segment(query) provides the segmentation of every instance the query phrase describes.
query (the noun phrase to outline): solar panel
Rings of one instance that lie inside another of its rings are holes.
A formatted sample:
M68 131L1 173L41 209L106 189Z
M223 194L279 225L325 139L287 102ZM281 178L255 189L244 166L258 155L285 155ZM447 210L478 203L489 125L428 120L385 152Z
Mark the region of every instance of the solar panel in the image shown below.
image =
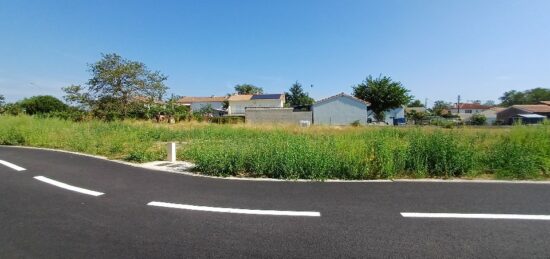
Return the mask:
M281 94L262 94L260 95L253 95L251 99L251 100L264 99L280 99Z

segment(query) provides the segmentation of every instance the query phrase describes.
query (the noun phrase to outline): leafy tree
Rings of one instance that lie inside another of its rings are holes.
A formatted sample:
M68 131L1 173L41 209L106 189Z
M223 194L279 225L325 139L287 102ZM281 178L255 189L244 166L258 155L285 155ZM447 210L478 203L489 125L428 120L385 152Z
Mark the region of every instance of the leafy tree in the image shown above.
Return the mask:
M408 121L414 121L414 124L416 124L421 121L427 118L428 114L425 112L418 112L414 110L408 112L407 111L405 115Z
M496 105L495 101L491 100L488 100L484 102L483 105L488 106L494 106Z
M5 97L4 96L0 94L0 108L4 106L5 104Z
M510 106L518 104L536 104L541 101L545 101L550 100L550 89L546 88L536 88L528 90L522 92L520 91L513 90L505 92L502 97L498 98L501 102L500 106Z
M235 91L239 94L263 94L263 88L259 87L249 84L240 84L235 86Z
M314 103L314 99L310 97L308 93L303 91L303 88L301 84L297 81L290 87L289 92L285 93L286 102L290 107L305 105L310 105Z
M39 114L43 114L53 112L60 112L68 110L68 106L60 100L52 96L47 95L45 96L36 96L29 98L25 98L17 104L23 109L24 109L26 113L30 115Z
M77 103L92 110L98 110L100 114L112 116L119 116L123 118L127 117L129 111L133 101L138 97L144 97L150 100L161 100L167 89L164 82L168 77L157 71L152 71L148 69L146 65L140 62L125 59L118 55L114 54L102 54L102 59L95 63L89 64L89 68L92 78L88 80L86 88L78 85L73 85L63 88L66 94L64 98L69 102L73 103Z
M410 91L403 87L401 83L393 80L389 77L380 75L377 79L369 75L362 83L355 86L353 86L353 95L357 98L367 101L371 103L370 108L374 113L376 120L381 121L385 119L384 111L406 105L413 98L408 93Z
M410 107L424 107L424 104L419 100L417 99L411 102L406 106Z
M487 117L482 114L474 114L469 120L472 125L485 125L487 119L485 118Z
M448 114L444 111L448 111L452 106L452 104L451 103L440 100L436 101L435 101L433 106L432 109L432 113L438 116L444 116Z

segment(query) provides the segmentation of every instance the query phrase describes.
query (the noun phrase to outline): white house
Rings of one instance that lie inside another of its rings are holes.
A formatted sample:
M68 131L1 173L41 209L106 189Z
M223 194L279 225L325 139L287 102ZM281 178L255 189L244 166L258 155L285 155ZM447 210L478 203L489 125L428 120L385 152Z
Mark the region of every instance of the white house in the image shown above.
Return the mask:
M368 110L369 103L341 92L340 94L317 101L316 103L312 105L313 119L313 124L318 125L349 125L357 121L358 122L363 125L367 123Z
M489 110L492 106L482 105L478 103L461 103L458 105L454 105L450 110L450 111L452 115L457 115L463 120L467 120L474 114L482 113L483 112Z
M391 109L384 111L384 122L389 125L396 125L401 124L406 122L405 117L405 108L403 107L396 107L398 108ZM376 121L374 114L372 111L370 111L368 117L371 121Z
M258 95L232 95L227 99L229 103L228 110L228 115L235 116L244 116L246 108L280 108L284 107L285 101L285 94L260 94Z
M222 110L224 102L224 101L228 98L224 96L218 97L219 96L203 97L195 97L185 96L177 100L177 104L181 105L188 106L192 112L196 112L205 107L209 105L214 109L217 110Z

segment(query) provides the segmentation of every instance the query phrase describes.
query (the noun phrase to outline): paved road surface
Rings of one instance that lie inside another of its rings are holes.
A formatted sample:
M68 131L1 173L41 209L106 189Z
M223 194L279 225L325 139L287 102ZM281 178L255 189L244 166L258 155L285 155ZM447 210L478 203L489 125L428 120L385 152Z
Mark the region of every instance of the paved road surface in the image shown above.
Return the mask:
M544 215L550 215L550 184L442 183L407 183L401 182L375 183L266 182L214 179L151 171L104 160L58 152L7 147L0 147L0 160L7 163L0 164L0 258L116 258L257 257L311 258L330 257L381 257L550 258L550 220L545 220ZM401 216L403 212L435 213L486 214L490 217L520 213L519 217L538 215L543 217L538 220L462 218L410 218ZM183 208L148 206L150 202L190 205ZM257 215L259 214L300 213L305 215Z

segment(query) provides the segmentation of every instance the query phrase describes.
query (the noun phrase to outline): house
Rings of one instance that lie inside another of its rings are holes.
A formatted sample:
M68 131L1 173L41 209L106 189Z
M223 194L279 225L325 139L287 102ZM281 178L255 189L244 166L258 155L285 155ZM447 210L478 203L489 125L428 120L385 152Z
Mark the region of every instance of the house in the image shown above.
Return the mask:
M485 116L487 125L493 125L497 123L497 116L498 112L505 110L507 108L499 107L493 107L491 108L480 113L478 113L484 116Z
M313 119L313 124L318 125L349 125L357 121L358 122L363 125L367 123L368 112L367 109L370 103L341 92L340 94L323 99L318 101L312 105Z
M533 105L514 105L497 113L497 120L505 124L513 124L515 121L520 120L528 122L536 121L540 120L541 116L548 118L550 118L550 105L540 104ZM526 116L524 115L535 114L540 116ZM527 120L522 119L527 117Z
M398 108L391 109L384 111L384 118L383 122L388 125L396 125L403 124L406 122L405 115L405 107L396 107ZM371 121L376 121L375 117L374 112L370 111L368 116L368 120Z
M467 120L474 114L482 113L483 112L490 109L491 107L492 106L482 105L478 103L460 103L457 105L455 104L450 110L451 114L454 115L458 116L463 120Z
M209 106L215 110L223 110L224 101L228 98L224 96L198 97L184 96L176 101L177 104L180 105L188 106L192 112L198 112L203 108Z
M299 125L304 122L311 124L312 118L312 111L308 110L293 108L258 108L250 107L245 109L245 122L248 124L278 124Z
M283 108L285 103L285 94L260 94L258 95L232 95L227 99L229 103L228 110L228 115L233 116L245 116L245 112L246 108Z
M428 110L424 107L406 107L405 109L405 113L414 113L412 112L419 113L426 113L427 111Z

